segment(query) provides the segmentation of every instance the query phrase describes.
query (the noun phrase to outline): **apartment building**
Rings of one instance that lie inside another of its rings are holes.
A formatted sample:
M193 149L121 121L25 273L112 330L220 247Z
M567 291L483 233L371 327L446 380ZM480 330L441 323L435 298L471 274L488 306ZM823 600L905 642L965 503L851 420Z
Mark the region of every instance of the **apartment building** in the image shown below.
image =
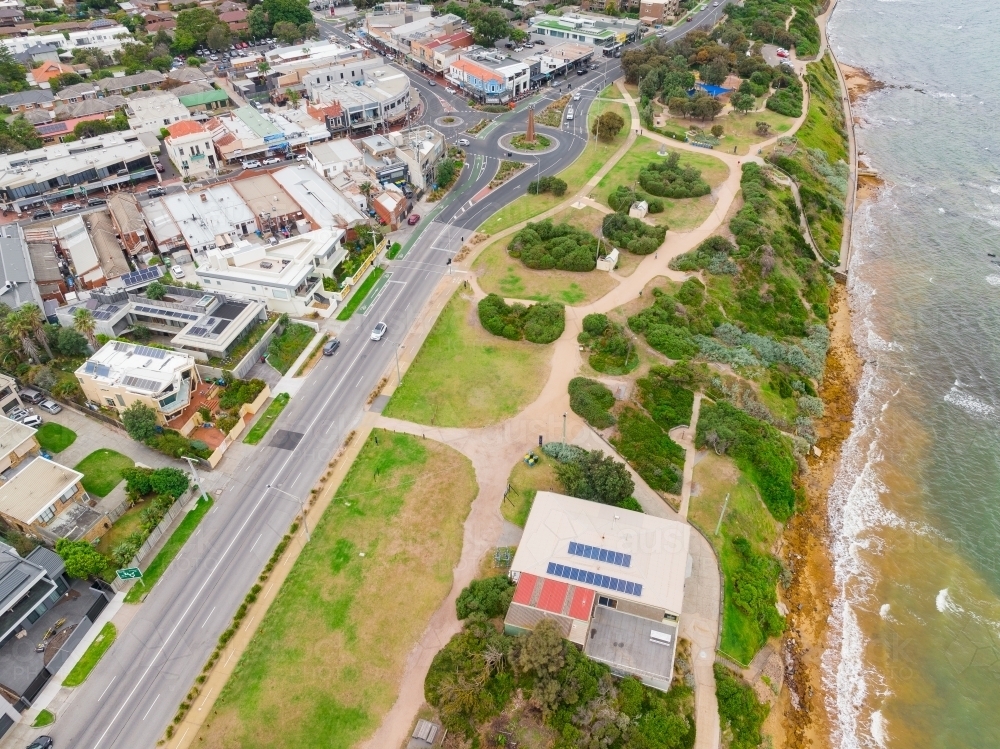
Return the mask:
M211 135L204 125L190 120L186 120L174 123L166 128L170 135L164 139L167 155L178 170L186 177L199 177L213 173L217 167L215 151Z

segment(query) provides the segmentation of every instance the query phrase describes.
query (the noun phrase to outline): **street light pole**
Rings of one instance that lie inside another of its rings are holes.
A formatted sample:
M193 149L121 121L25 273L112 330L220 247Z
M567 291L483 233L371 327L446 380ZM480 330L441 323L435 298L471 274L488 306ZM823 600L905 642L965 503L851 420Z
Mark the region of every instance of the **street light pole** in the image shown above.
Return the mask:
M195 467L194 459L188 456L181 456L188 463L194 477L196 484L200 486L200 478Z
M563 439L562 441L564 445L566 442L566 430L567 418L567 414L565 411L563 414Z
M277 488L270 484L265 487L285 495L300 504L302 512L303 525L307 539L307 542L312 540L308 527L306 511L307 510L304 498L295 497L294 495Z
M397 385L401 384L401 377L399 361L398 356L398 349L403 348L403 344L398 344L395 348L394 352L395 354L397 373Z

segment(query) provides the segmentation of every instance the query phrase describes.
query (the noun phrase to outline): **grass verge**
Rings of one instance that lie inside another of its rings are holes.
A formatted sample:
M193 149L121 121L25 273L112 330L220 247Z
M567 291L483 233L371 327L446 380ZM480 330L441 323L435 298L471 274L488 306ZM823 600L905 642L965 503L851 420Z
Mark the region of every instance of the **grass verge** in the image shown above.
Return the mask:
M51 725L55 720L55 715L50 711L46 709L42 709L32 724L32 728L42 728Z
M107 622L93 642L89 646L81 658L63 681L63 686L72 687L78 686L84 682L116 639L117 630L113 622Z
M444 308L399 388L395 392L384 411L385 415L425 424L441 426L478 427L498 422L517 413L540 393L548 373L551 349L523 341L511 341L491 335L481 327L472 300L457 293Z
M89 454L75 466L75 470L83 474L82 485L90 493L100 497L106 497L123 479L122 471L135 465L132 459L113 450L102 448Z
M301 377L310 369L314 366L316 362L321 355L322 349L325 344L330 338L330 334L323 334L307 360L301 364L295 374L295 377Z
M244 438L243 442L247 444L256 445L261 441L284 408L288 403L291 396L287 393L279 393L266 409Z
M267 360L270 365L279 371L282 375L286 374L316 333L311 327L297 323L290 323L280 335L272 339L268 348Z
M372 271L358 287L340 312L337 316L337 320L342 321L348 320L364 300L370 292L379 278L383 275L384 271L381 267L375 267Z
M201 521L211 508L215 501L206 493L197 502L194 508L186 515L156 556L144 571L142 579L138 580L128 592L123 600L127 603L138 603L144 595L150 591L169 566L176 555L194 532Z
M464 522L477 489L472 463L449 447L406 435L376 430L379 445L369 438L291 570L195 742L201 748L281 749L315 745L318 735L326 747L352 747L371 735L395 700L408 655L452 585L452 570L460 555Z
M563 492L563 488L556 474L555 461L536 449L539 460L534 467L529 467L522 459L513 467L508 480L509 485L514 489L501 504L501 514L505 519L519 527L524 527L535 496L538 491Z
M58 453L66 449L76 440L77 436L75 432L61 425L54 422L47 422L38 429L35 436L41 447L51 453Z

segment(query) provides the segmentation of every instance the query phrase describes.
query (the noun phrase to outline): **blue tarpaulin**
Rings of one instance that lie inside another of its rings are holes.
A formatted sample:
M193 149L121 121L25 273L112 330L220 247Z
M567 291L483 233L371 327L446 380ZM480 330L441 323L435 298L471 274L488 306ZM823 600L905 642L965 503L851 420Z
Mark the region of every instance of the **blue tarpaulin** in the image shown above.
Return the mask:
M697 88L705 92L714 97L726 94L731 93L732 89L722 87L703 83L696 83ZM694 88L687 93L692 96L695 92Z

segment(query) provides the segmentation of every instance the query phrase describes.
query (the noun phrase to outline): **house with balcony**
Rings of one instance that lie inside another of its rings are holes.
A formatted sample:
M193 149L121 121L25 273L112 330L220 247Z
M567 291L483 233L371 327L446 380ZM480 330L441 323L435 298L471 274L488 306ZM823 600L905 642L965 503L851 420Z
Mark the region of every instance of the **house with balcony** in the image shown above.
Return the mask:
M186 177L197 177L211 174L217 168L215 151L211 135L204 125L190 120L182 120L168 126L169 136L164 139L168 157L178 170Z
M499 52L483 50L472 55L461 55L451 62L445 75L446 79L462 89L465 93L481 102L489 104L503 104L528 92L531 87L531 68L529 64L512 59Z
M304 79L308 99L307 112L313 117L324 122L333 136L346 134L354 138L368 131L374 133L377 129L404 121L413 105L409 77L395 68L386 66L363 70L364 77L351 82L346 81L315 82L315 77Z
M344 229L321 229L308 233L290 237L274 245L241 241L230 248L209 250L195 272L205 290L219 291L262 300L270 311L298 316L305 315L314 302L327 303L322 280L323 276L333 276L335 270L348 254L343 247Z
M200 384L195 357L188 354L118 341L110 341L89 357L75 372L84 394L90 402L121 413L134 403L140 402L155 410L159 424L164 424L184 409L190 402L192 390Z
M58 602L60 598L70 587L62 559L46 547L38 547L22 558L11 546L0 542L0 612L0 645L4 645L29 627Z
M95 541L109 529L111 524L106 514L93 508L97 504L81 486L82 474L41 456L35 430L5 417L0 417L0 519L20 532L50 544L60 539Z

